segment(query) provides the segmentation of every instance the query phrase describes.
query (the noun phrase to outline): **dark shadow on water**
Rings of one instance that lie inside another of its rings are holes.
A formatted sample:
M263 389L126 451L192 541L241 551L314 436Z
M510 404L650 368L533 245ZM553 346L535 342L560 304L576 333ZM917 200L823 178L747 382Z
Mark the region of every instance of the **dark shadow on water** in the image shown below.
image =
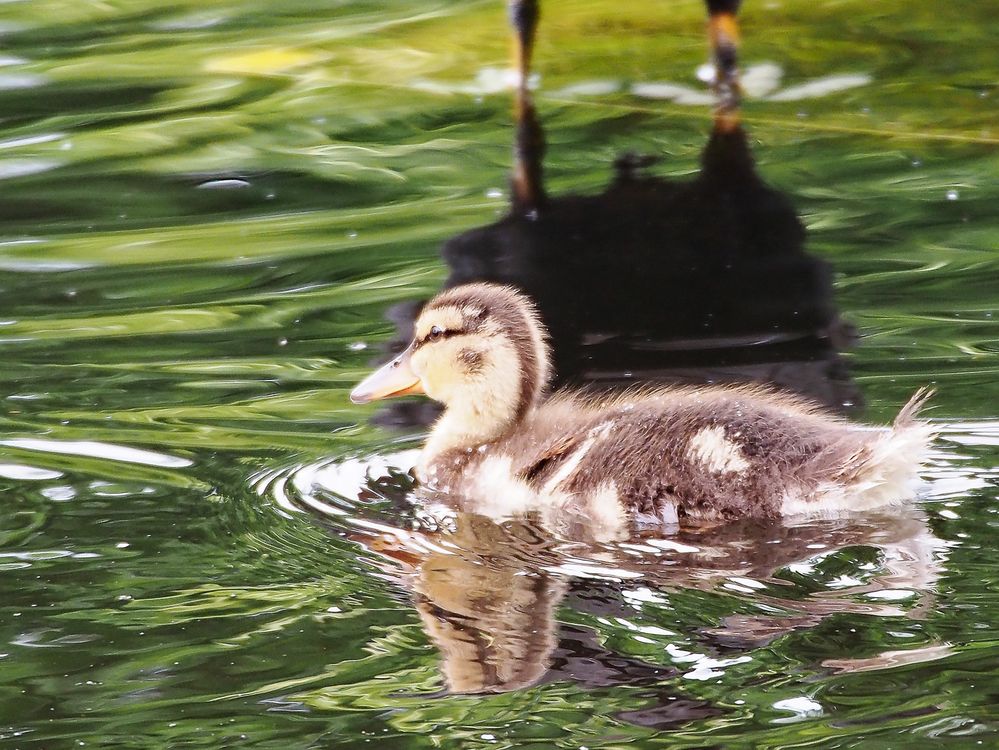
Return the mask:
M616 388L637 383L697 383L758 382L799 393L841 412L853 409L862 399L839 352L854 343L854 329L840 318L833 296L831 266L805 251L806 233L790 199L759 176L739 114L740 92L736 64L738 0L707 0L717 99L711 134L702 152L700 172L688 179L667 179L645 173L659 158L628 153L618 158L609 184L600 194L549 196L544 181L545 136L527 84L539 6L535 0L513 0L509 3L520 81L516 88L510 211L500 221L467 231L443 243L442 256L450 269L444 288L481 280L510 285L531 295L551 336L556 385ZM426 424L437 411L425 404L402 403L381 412L382 424ZM408 345L421 301L395 307L388 315L399 329L389 348L393 355Z
M557 370L562 381L618 382L675 379L764 379L815 395L827 404L842 404L845 372L835 353L849 339L833 303L830 266L804 252L805 232L786 196L766 185L757 175L743 129L712 134L702 154L702 172L689 181L669 180L642 174L635 156L619 159L611 184L598 196L571 195L547 201L534 217L515 211L494 225L469 231L445 243L442 254L451 271L445 287L480 280L514 284L537 300L555 344Z
M497 222L462 233L443 244L442 255L450 271L445 288L479 280L513 285L532 296L550 333L558 387L567 384L609 389L641 383L761 382L802 394L838 411L850 411L862 401L840 352L854 343L855 329L840 317L833 297L831 265L805 251L806 233L788 197L765 182L757 172L743 127L726 130L714 129L701 155L701 172L691 179L669 179L645 174L649 159L628 154L618 159L611 182L601 194L548 197L527 208L516 204ZM382 424L424 424L437 412L422 402L392 404L377 417ZM399 329L388 350L395 354L408 344L422 301L394 307L387 315Z

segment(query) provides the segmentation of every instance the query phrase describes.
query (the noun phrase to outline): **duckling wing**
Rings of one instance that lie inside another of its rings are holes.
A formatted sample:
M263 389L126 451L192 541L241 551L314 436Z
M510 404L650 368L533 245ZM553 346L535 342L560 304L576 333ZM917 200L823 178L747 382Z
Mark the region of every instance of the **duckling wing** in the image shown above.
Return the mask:
M544 447L540 453L526 466L519 473L521 478L528 483L534 485L544 484L548 478L556 474L565 461L580 447L582 440L578 434L561 435Z

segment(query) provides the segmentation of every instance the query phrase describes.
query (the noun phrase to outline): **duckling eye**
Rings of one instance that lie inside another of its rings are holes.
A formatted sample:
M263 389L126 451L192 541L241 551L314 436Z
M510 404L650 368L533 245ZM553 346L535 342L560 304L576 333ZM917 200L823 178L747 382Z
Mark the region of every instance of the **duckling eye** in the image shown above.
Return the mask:
M444 330L440 327L435 325L431 327L431 328L427 336L427 341L434 341L438 340L444 336Z

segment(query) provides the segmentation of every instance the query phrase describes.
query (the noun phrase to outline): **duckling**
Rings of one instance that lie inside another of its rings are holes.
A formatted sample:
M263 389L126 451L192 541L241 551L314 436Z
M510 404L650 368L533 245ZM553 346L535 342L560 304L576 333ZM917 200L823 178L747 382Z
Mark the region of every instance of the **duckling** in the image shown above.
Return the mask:
M552 375L546 333L533 303L516 289L484 282L450 288L428 302L416 320L414 339L405 351L361 382L350 394L354 403L421 392L445 406L424 445L415 473L426 490L444 494L462 510L502 519L533 513L556 528L583 521L614 535L642 525L673 526L737 519L836 514L899 503L913 497L916 473L934 433L928 423L915 418L931 392L920 389L902 409L889 429L853 425L802 399L756 386L657 387L601 398L571 392L547 396L547 384Z

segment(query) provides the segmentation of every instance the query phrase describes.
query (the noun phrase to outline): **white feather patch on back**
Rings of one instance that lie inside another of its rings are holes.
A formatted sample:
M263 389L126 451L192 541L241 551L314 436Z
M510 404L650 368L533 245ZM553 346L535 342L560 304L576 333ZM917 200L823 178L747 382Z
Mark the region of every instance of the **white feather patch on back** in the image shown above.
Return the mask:
M717 426L702 429L691 438L688 445L688 456L691 460L701 464L710 472L725 473L740 473L749 468L749 464L738 445L727 438L723 427Z

